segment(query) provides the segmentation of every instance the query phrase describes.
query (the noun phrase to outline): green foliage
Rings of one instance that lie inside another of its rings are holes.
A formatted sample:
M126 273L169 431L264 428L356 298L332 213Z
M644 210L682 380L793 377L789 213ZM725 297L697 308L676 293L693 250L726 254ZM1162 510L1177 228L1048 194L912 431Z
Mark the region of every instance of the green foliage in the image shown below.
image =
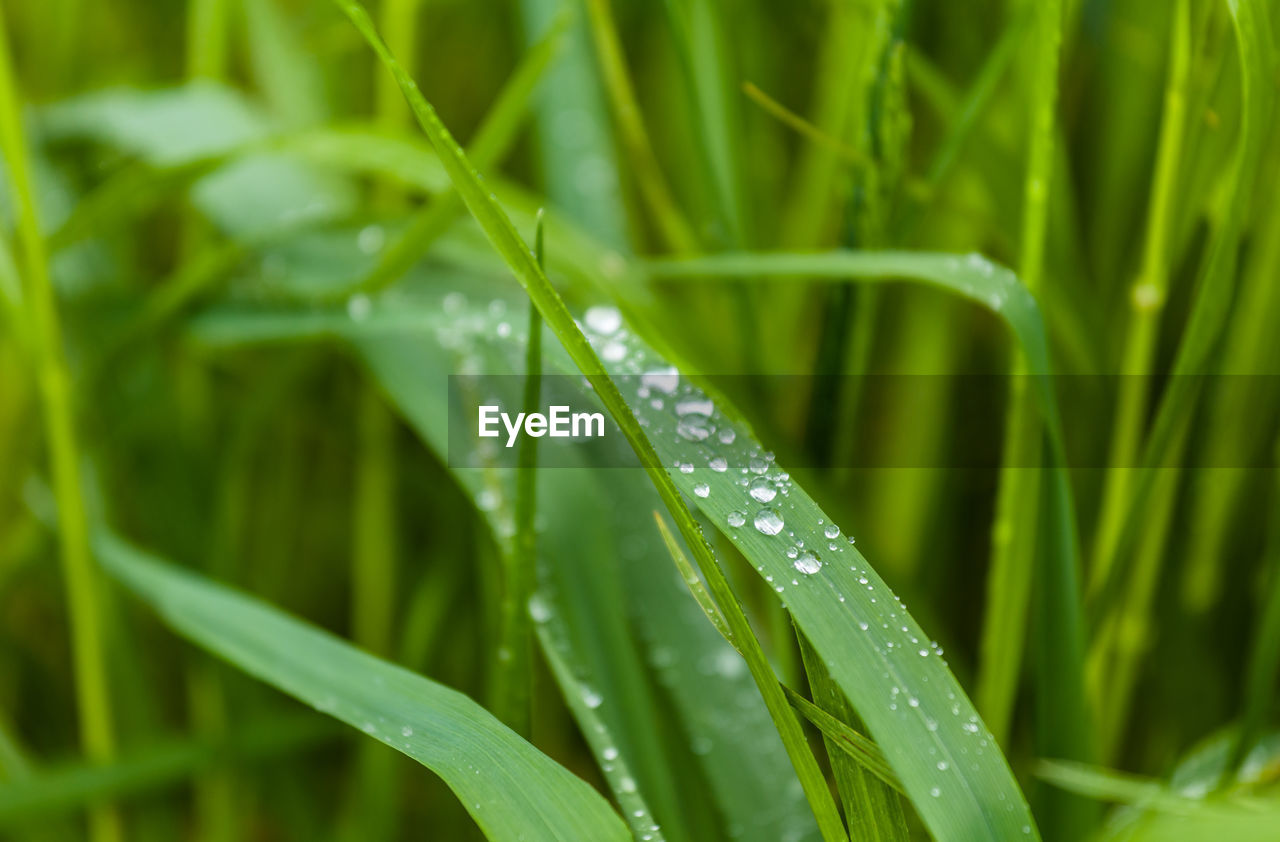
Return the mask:
M470 2L271 0L35 4L0 0L0 832L17 841L421 838L709 840L1271 839L1277 819L1276 679L1280 653L1276 454L1280 417L1273 335L1280 322L1276 4L1270 0L954 3L927 0ZM561 398L612 419L601 450L526 437L510 451L474 436L470 399L519 411Z

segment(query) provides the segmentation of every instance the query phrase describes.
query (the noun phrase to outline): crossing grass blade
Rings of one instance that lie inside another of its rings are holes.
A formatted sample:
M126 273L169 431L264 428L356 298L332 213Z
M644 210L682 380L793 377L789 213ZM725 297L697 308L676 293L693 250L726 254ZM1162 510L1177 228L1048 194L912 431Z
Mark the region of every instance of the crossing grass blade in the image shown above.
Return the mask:
M174 630L259 679L352 726L430 768L444 779L490 840L625 840L630 837L620 817L592 788L513 733L480 706L462 694L365 653L331 635L295 619L255 599L155 559L113 537L102 536L96 548L106 568L140 598L152 606Z

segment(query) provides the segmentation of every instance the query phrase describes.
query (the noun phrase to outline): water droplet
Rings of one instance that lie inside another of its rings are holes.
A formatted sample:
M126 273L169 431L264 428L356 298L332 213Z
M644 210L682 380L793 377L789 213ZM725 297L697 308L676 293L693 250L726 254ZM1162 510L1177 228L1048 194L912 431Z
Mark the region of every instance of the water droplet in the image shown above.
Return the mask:
M839 527L833 523L828 525L824 529L824 534L826 538L834 540L839 537L840 533Z
M411 726L405 725L407 726L402 727L400 732L403 737L410 737L413 735L414 731Z
M706 483L699 483L694 486L694 494L700 498L705 498L709 497L710 491L710 486Z
M584 684L581 688L581 697L584 704L589 708L594 709L600 707L603 702L603 697L595 690L589 686Z
M676 465L681 474L689 474L694 473L695 467L692 463L682 462Z
M930 795L935 798L940 797L941 793L941 789L938 787L933 787L930 791Z
M768 508L763 508L755 515L754 522L754 526L760 533L768 535L776 535L784 528L784 522L782 518L775 510Z
M765 503L769 502L776 496L777 492L773 485L768 480L763 477L758 477L750 483L748 490L749 495L758 502Z
M621 327L622 321L620 313L616 308L609 306L594 306L588 308L584 316L586 324L592 331L605 336L612 335Z
M386 237L383 228L375 223L361 229L357 236L357 248L366 255L371 255L381 251L385 244Z
M950 767L946 761L940 761L936 764L936 768L940 771L945 771Z
M736 432L731 428L724 428L719 433L719 440L725 444L732 444L736 438Z
M634 793L636 790L636 782L630 777L624 777L619 780L619 788L622 793ZM643 812L638 812L637 817L643 816Z
M717 456L712 458L709 462L708 465L711 470L718 473L722 473L726 471L728 466L725 458Z
M763 459L756 457L749 460L749 468L752 473L763 475L768 471L768 463Z
M679 373L675 367L670 366L649 371L641 375L641 385L658 390L668 395L675 394L679 384Z
M741 527L746 521L745 515L740 511L730 511L727 516L727 522L732 527Z
M677 433L686 440L696 442L703 441L710 436L712 430L705 423L705 419L700 417L695 420L681 420L677 425Z
M794 568L802 573L809 575L816 573L820 570L822 564L818 556L810 550L802 551L793 563Z
M679 401L675 405L675 411L678 416L694 415L701 416L711 416L714 412L714 404L710 399L702 398Z
M610 762L616 760L619 755L618 751L613 745L605 748L602 752L603 759Z
M348 299L346 308L348 316L354 321L360 322L365 320L370 315L372 308L372 302L368 295L362 293L358 293L353 295Z
M530 618L536 623L544 623L550 620L552 615L551 608L540 595L535 594L529 598L527 606Z
M620 362L626 357L627 349L624 344L615 340L610 340L604 344L601 350L601 357L607 362L615 363Z

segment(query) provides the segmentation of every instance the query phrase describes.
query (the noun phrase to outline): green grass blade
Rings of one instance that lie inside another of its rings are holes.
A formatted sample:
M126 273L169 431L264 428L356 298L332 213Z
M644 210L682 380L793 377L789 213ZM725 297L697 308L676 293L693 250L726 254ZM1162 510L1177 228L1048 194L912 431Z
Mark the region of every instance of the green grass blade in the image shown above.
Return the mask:
M1143 248L1143 262L1130 297L1131 310L1122 365L1122 390L1117 403L1109 460L1113 467L1108 470L1100 507L1100 522L1095 533L1092 556L1096 561L1090 571L1090 592L1094 592L1107 579L1114 556L1114 544L1118 538L1134 461L1138 453L1149 400L1146 377L1154 363L1161 311L1169 286L1168 234L1185 130L1186 95L1191 58L1190 0L1179 0L1174 11L1170 63L1155 174L1151 190L1149 218Z
M1225 783L1237 774L1245 758L1262 732L1268 713L1273 707L1277 677L1280 673L1280 519L1272 518L1267 553L1269 582L1261 607L1261 612L1251 649L1245 677L1243 697L1244 707L1239 728L1223 771L1221 783ZM1280 514L1280 495L1277 495L1272 509Z
M624 840L629 837L620 818L591 787L530 746L466 696L358 650L327 633L299 621L255 599L156 560L112 537L98 542L98 552L111 573L154 608L173 629L259 679L356 728L427 766L444 779L489 839L498 840Z
M636 172L636 184L670 250L678 253L696 251L697 240L669 188L650 142L626 65L622 47L610 8L610 0L587 0L586 4L598 61L621 143Z
M889 790L901 791L901 786L877 746L842 721L852 716L844 698L812 651L812 647L802 640L802 651L811 684L824 687L824 702L840 710L842 719L834 716L784 685L783 690L792 706L824 734L839 789L844 799L852 839L907 839L907 834L901 804ZM741 653L733 634L711 595L706 590L693 567L659 514L655 512L655 519L666 546L696 602L716 630ZM886 785L882 788L864 777L864 769ZM758 641L747 645L758 646Z
M833 774L845 811L851 840L865 840L869 842L906 842L909 838L902 801L894 786L886 783L883 776L866 768L866 761L849 749L860 744L841 737L844 733L857 734L847 723L858 723L857 716L808 640L800 636L800 650L805 672L817 707L842 727L840 735L833 735L821 727Z
M528 607L536 583L537 543L536 525L538 438L524 437L519 446L514 520L516 532L512 551L504 554L507 558L502 603L502 621L494 697L494 712L518 732L527 736L529 726L529 706L532 682L531 640ZM522 408L526 414L537 412L541 406L542 370L542 320L535 307L529 305L528 334L525 359L525 380ZM535 252L539 266L544 266L544 231L540 215L535 233Z
M824 252L756 252L718 255L692 259L649 261L642 266L654 279L704 280L717 278L750 281L757 278L798 277L835 283L855 282L876 283L905 279L931 286L975 303L994 312L1008 324L1021 351L1027 356L1031 374L1053 431L1057 405L1048 378L1051 370L1046 329L1034 296L1027 291L1012 272L975 253L966 255L903 251L857 251L835 250Z
M1265 150L1265 140L1275 106L1274 77L1277 60L1267 3L1260 0L1227 0L1235 35L1240 69L1241 120L1238 140L1223 191L1223 213L1213 230L1197 280L1198 287L1186 327L1179 342L1170 377L1143 448L1143 466L1164 465L1179 448L1202 387L1202 375L1211 372L1232 307L1243 225L1253 192L1252 177ZM1142 530L1142 517L1154 489L1157 472L1148 470L1141 473L1129 496L1122 532L1114 545L1116 558L1127 559ZM1109 564L1110 577L1099 585L1101 603L1114 599L1119 583L1129 572L1124 564Z
M128 753L107 766L85 763L34 770L21 780L5 782L0 788L0 828L17 827L27 823L44 822L53 814L68 812L102 799L151 794L166 788L183 786L193 776L219 763L232 762L241 765L308 749L335 737L335 726L308 713L303 715L273 716L247 722L223 743L216 743L206 738L168 740L140 751Z
M817 728L843 752L894 790L905 795L902 785L880 749L874 742L790 688L784 688L790 702L802 716Z
M0 13L0 148L12 197L30 320L35 378L39 384L48 459L58 510L59 545L71 632L71 649L80 740L87 755L96 762L109 763L115 754L115 735L107 667L105 631L98 570L91 556L72 385L65 356L61 319L36 202L36 193L33 181L4 13ZM96 842L114 842L124 835L119 815L111 804L98 804L91 812L91 835Z
M572 17L563 12L553 22L545 35L533 45L509 79L478 129L468 149L469 158L478 169L487 170L494 166L510 148L523 121L529 101L562 49ZM339 291L339 295L360 291L371 292L385 287L403 275L456 220L463 209L455 192L446 191L425 208L413 214L405 229L381 255L376 265L352 288Z

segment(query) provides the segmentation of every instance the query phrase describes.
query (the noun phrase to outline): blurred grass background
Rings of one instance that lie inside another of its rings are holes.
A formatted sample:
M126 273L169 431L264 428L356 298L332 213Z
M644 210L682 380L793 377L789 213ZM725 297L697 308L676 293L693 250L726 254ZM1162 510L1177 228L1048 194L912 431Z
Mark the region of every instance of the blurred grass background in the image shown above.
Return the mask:
M1280 392L1273 378L1204 382L1175 418L1175 440L1146 491L1129 467L1150 438L1167 383L1138 376L1172 371L1201 312L1222 311L1193 373L1276 375L1280 240L1270 2L1254 3L1263 105L1245 119L1234 3L1067 0L1061 7L1022 0L800 0L796 3L388 0L370 11L444 121L478 161L488 120L486 172L554 213L607 273L635 258L752 250L898 249L980 253L1016 269L1041 301L1056 371L1088 384L1062 406L1068 450L1093 467L1073 471L1089 642L1083 674L1100 765L1162 778L1207 740L1242 755L1272 720L1280 588L1274 461ZM396 177L397 150L423 147L401 102L346 19L321 0L3 1L3 12L63 338L53 349L64 356L89 522L107 514L118 531L481 700L492 699L504 563L470 496L339 342L282 343L212 351L190 338L189 321L219 303L330 302L370 268L344 258L350 240L373 254L445 200ZM341 732L171 636L104 581L90 582L110 710L110 745L83 743L66 566L58 566L59 481L50 475L47 383L20 209L4 190L0 289L0 779L49 778L48 804L0 802L0 830L34 840L81 837L81 807L114 793L128 839L465 839L472 825L445 786L416 765ZM1038 787L1030 681L1020 677L1022 623L1001 629L990 609L991 570L1031 565L1035 511L998 497L1009 471L848 468L850 449L947 457L975 446L951 420L977 400L990 427L1014 424L1018 395L974 394L956 374L1005 372L1019 365L996 319L957 299L907 286L812 285L799 276L729 286L653 281L645 316L666 345L704 375L843 373L830 392L725 388L780 460L822 466L794 471L946 651L1026 788ZM537 658L532 741L574 771L603 786L590 753L543 663ZM388 280L475 263L475 230L456 209L438 215ZM740 583L783 680L803 674L787 617L756 583ZM294 139L326 127L380 138L379 163L356 175ZM859 374L928 374L897 394L861 395ZM600 288L562 269L555 277L574 306L597 300ZM690 811L687 839L725 835L713 816ZM1249 784L1263 788L1280 765L1262 753ZM652 688L653 720L670 723L672 701ZM1048 6L1061 27L1060 54L1043 36ZM1043 193L1028 189L1028 160L1042 155ZM522 84L508 84L540 49L547 55ZM984 654L1013 672L984 676ZM578 247L551 236L550 256ZM1026 222L1041 195L1044 223Z

